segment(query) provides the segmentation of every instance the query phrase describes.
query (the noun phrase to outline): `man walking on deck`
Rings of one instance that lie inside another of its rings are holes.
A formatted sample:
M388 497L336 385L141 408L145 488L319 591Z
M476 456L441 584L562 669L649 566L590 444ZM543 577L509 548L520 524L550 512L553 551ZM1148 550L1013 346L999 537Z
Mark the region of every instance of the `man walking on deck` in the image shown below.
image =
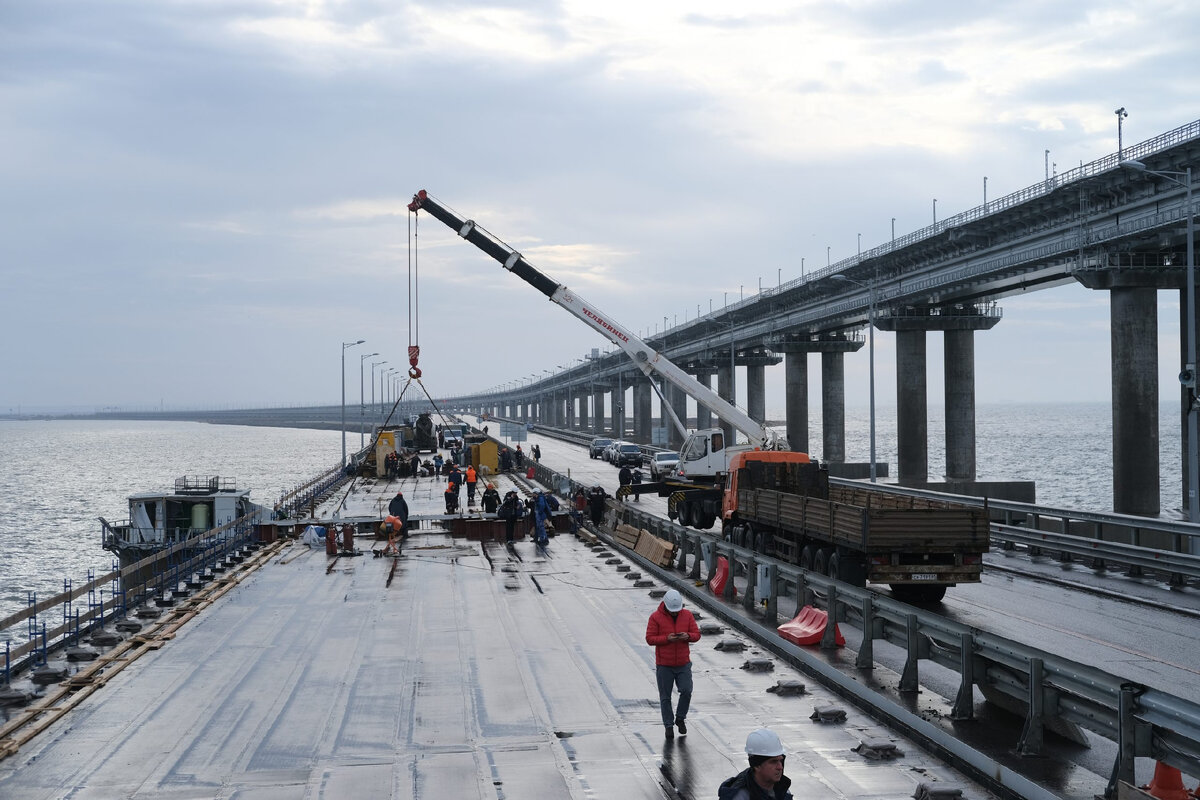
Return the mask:
M500 505L501 501L500 495L492 483L488 483L485 490L482 495L481 502L484 513L496 513Z
M648 619L645 641L656 648L656 674L661 714L667 739L673 739L675 726L681 735L686 734L686 717L689 709L693 685L690 657L690 645L701 638L697 624L691 612L683 608L683 598L677 590L673 589L666 592L663 600ZM672 711L672 692L675 687L679 692L678 706Z
M466 471L465 479L467 488L467 500L468 506L474 506L477 480L477 474L473 465L468 465Z

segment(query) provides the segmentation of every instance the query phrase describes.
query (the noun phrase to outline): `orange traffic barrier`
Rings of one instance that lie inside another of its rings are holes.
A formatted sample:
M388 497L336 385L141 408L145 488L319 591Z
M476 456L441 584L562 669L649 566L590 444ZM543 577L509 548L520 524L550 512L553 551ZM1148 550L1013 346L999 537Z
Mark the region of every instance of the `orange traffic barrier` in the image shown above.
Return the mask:
M729 579L729 564L727 558L719 555L714 576L709 582L709 587L713 594L719 597L723 596L725 590L726 584ZM733 595L736 596L736 588L733 588Z
M1154 774L1150 784L1141 788L1159 800L1191 800L1192 796L1184 787L1180 770L1160 762L1156 762Z
M812 606L804 606L793 620L777 627L779 635L795 644L804 646L817 644L821 643L828 621L828 616L827 612ZM835 644L840 647L845 645L845 640L839 629L835 624Z

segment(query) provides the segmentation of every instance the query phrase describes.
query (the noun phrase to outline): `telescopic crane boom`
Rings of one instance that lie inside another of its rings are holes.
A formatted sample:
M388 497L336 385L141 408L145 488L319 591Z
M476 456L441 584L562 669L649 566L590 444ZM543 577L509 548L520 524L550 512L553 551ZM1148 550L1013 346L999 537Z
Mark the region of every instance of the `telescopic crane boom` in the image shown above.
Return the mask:
M748 438L752 446L768 449L781 449L781 441L776 433L758 422L696 380L633 333L562 284L536 269L517 252L471 220L465 220L436 201L421 189L407 208L413 212L424 210L503 265L505 269L521 278L548 298L622 349L631 359L636 367L648 377L655 373L705 406ZM674 422L686 439L688 431L668 403L663 403Z

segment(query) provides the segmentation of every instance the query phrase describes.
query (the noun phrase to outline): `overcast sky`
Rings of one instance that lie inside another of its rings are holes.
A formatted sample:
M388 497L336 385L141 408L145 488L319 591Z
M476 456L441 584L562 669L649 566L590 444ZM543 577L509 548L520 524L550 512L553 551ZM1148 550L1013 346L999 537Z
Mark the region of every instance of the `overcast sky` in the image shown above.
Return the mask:
M522 251L531 262L643 334L799 273L852 255L886 241L933 221L979 204L1016 190L1044 179L1046 149L1060 172L1117 150L1116 107L1126 107L1125 143L1142 141L1200 117L1199 5L1189 2L746 2L406 2L361 1L0 2L0 409L278 405L337 402L342 341L367 340L346 352L348 398L358 399L360 354L401 365L408 343L409 198L422 188ZM424 214L419 227L419 332L426 388L435 395L479 390L568 363L605 342ZM1001 325L976 337L978 402L1110 399L1106 294L1068 287L1004 301ZM1177 397L1177 296L1160 292L1163 397ZM894 340L877 336L880 404L894 404ZM866 353L847 358L848 403L866 397ZM929 346L931 402L941 397L940 334ZM782 366L771 370L768 410L782 409Z

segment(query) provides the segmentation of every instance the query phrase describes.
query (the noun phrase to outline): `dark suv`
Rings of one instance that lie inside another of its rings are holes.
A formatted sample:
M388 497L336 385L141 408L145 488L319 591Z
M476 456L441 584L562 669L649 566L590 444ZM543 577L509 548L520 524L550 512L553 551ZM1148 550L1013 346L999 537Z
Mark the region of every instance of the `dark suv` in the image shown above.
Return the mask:
M643 457L640 447L635 444L627 443L619 446L616 453L615 460L615 466L620 467L626 466L633 467L641 467L643 463Z
M602 455L604 450L612 441L610 438L594 438L589 445L589 456L594 459Z

